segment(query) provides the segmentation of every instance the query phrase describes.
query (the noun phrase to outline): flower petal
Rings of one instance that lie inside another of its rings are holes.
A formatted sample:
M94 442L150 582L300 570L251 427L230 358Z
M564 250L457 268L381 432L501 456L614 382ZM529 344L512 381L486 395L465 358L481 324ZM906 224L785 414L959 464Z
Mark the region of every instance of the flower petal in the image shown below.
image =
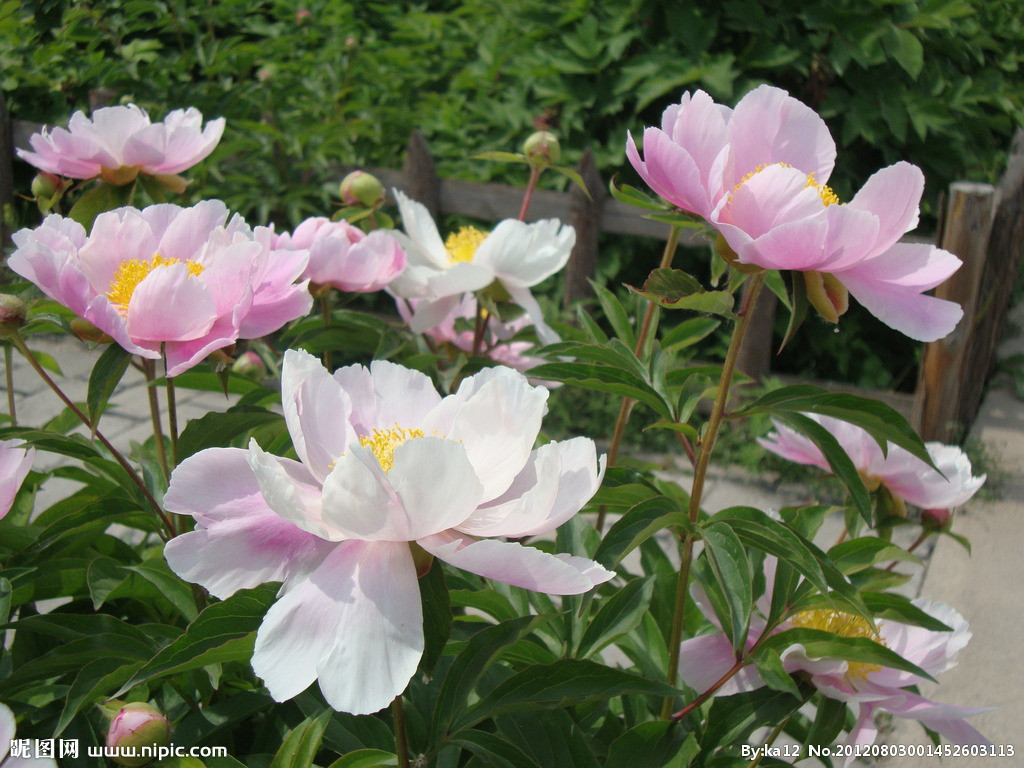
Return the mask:
M261 493L269 508L281 517L303 530L326 540L335 541L345 537L325 523L322 513L323 506L322 491L317 485L307 483L290 471L284 460L263 451L254 440L250 440L247 460L254 474Z
M614 577L613 573L590 559L562 554L552 555L535 548L493 539L476 540L452 531L419 539L417 543L433 555L457 567L485 577L527 589L550 594L580 594Z
M355 714L369 714L384 708L405 689L417 666L423 650L421 601L412 558L406 544L350 541L339 544L307 580L281 597L268 612L258 632L252 664L275 700L282 701L297 696L317 677L326 700L335 709Z

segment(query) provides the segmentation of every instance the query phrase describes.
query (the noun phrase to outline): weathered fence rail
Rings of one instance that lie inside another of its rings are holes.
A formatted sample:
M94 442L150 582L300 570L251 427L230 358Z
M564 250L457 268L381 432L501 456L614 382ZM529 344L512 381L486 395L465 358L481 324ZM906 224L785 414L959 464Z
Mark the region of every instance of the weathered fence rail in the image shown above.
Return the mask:
M951 187L938 244L960 257L965 265L935 293L963 304L966 316L949 338L926 345L915 394L863 390L834 382L813 382L837 391L857 392L882 399L913 420L925 439L947 441L961 438L979 408L985 381L995 362L995 348L1002 329L1024 249L1024 134L1021 130L1012 144L1007 171L997 186L955 183ZM567 269L564 298L567 304L591 294L587 280L596 273L599 233L608 232L667 240L669 226L643 218L641 211L611 198L588 149L577 169L587 184L589 197L576 188L568 192L536 190L526 219L558 218L575 226L578 239ZM424 137L415 131L408 142L402 170L366 167L388 188L397 187L422 203L434 214L456 214L492 221L518 216L524 190L506 185L440 178ZM771 336L775 310L774 296L766 292L751 326L751 339L741 354L740 369L759 379L771 373ZM11 147L24 147L39 124L8 120L0 93L0 204L13 200ZM683 247L705 247L708 243L698 235L687 233L679 244ZM9 235L0 221L0 243ZM339 176L354 168L338 165Z

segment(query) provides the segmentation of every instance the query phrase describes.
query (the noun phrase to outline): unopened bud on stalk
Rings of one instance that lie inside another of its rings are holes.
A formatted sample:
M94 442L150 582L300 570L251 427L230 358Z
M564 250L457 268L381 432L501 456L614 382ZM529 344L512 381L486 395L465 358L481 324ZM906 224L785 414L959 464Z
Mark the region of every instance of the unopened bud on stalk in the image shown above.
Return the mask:
M537 131L527 138L522 147L523 152L529 160L532 166L544 168L557 163L560 158L560 145L557 138L553 133L546 131Z
M921 523L924 529L931 532L949 531L951 528L953 515L951 509L927 509L922 511L921 516Z
M65 185L64 181L59 177L53 174L45 172L41 172L36 175L31 184L31 190L34 197L46 200L51 200L57 193L62 192Z
M344 202L348 205L375 208L384 202L384 190L380 181L374 175L358 170L350 173L340 182L339 193Z
M24 301L17 297L9 294L0 294L0 338L8 334L6 332L20 328L24 323L27 312L27 307Z
M253 380L261 380L266 374L266 367L261 357L255 351L246 351L236 359L231 368L232 371Z
M83 341L90 343L110 343L114 340L110 336L87 320L76 317L70 321L70 326L75 335Z
M296 13L295 20L296 24L300 25L308 23L312 20L312 14L310 10L306 9L299 9Z
M122 706L111 719L106 741L108 747L118 747L120 752L141 753L141 747L166 746L170 743L171 726L168 720L159 710L145 702L132 702ZM125 766L143 766L152 761L152 756L128 756L122 755L109 758L115 763Z
M809 302L818 312L821 317L831 323L837 323L839 318L849 309L849 296L847 288L832 274L813 271L803 272Z

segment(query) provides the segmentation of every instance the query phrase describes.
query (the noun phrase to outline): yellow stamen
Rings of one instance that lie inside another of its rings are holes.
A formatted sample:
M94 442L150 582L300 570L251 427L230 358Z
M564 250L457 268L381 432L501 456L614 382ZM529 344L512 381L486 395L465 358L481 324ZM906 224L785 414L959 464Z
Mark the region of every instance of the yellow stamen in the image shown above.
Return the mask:
M444 244L451 263L466 262L471 262L478 247L488 237L486 233L474 227L466 226L450 234L446 239Z
M791 619L792 624L797 627L814 629L828 632L842 637L853 638L862 637L886 646L875 626L863 617L830 609L816 609L797 613ZM848 677L854 681L863 681L869 673L880 670L883 666L873 663L848 661Z
M831 205L840 203L840 199L829 186L817 183L814 172L807 175L807 182L806 187L812 187L818 190L820 196L823 204L827 207ZM766 168L773 165L786 168L793 167L786 163L776 163L774 164L762 164L757 166L754 170L743 176L739 182L734 186L734 190L737 190L752 177Z
M425 437L425 433L420 429L409 429L401 428L396 424L394 428L382 429L374 428L372 434L360 437L360 445L369 448L376 458L385 472L389 471L393 466L395 449L411 439Z
M106 294L117 310L123 315L127 314L132 295L139 284L155 269L159 267L180 263L180 259L172 258L166 258L158 253L149 261L133 259L121 263L116 271ZM204 268L201 264L189 259L186 263L190 277L197 276L203 272Z
M813 173L808 175L807 187L813 187L817 189L824 205L827 207L840 202L839 198L830 187L816 182Z

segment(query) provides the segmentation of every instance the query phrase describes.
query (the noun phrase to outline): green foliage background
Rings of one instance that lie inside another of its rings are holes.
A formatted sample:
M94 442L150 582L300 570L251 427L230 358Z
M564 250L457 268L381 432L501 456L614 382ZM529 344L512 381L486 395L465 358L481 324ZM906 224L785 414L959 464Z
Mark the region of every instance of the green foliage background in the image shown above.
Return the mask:
M934 218L940 193L953 179L995 180L1015 126L1024 123L1024 16L1007 0L617 0L437 0L411 3L255 0L8 0L0 3L0 83L14 117L61 125L75 109L88 109L90 92L102 91L146 107L157 120L173 107L196 105L206 117L227 116L226 136L210 160L191 171L193 197L218 197L251 221L290 228L307 216L333 211L337 164L397 167L411 130L424 132L443 176L524 184L520 168L467 159L480 151L513 149L538 126L558 131L568 165L592 146L603 174L641 185L623 156L626 131L638 135L685 91L701 88L723 103L733 103L759 82L778 84L822 113L840 146L840 164L830 183L845 200L878 168L904 158L922 167L928 180L923 209L926 227ZM814 328L792 344L776 369L882 387L913 386L912 346L854 309L838 337ZM638 284L650 266L629 239L605 238L599 277ZM37 213L25 203L22 224L34 225ZM26 191L33 170L18 162ZM545 184L565 183L551 174Z

